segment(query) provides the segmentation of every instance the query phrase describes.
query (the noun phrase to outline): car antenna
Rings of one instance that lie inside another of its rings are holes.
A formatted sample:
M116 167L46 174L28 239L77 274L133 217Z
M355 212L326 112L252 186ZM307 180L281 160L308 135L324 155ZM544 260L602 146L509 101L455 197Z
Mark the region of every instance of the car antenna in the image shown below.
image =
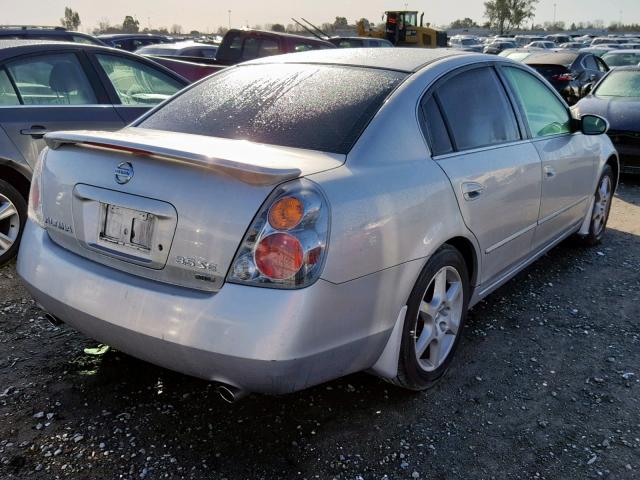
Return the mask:
M309 25L326 37L327 39L331 37L326 33L319 28L307 20L302 17L301 18L302 20Z
M324 41L327 39L325 38L323 38L310 29L306 26L298 21L294 18L292 16L291 20L292 20L297 24L307 31L307 32L311 34L317 38Z

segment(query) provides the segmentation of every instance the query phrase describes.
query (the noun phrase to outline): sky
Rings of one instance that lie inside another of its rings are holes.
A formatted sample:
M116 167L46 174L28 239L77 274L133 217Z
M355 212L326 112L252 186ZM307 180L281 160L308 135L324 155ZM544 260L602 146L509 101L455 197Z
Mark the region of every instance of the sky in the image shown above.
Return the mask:
M446 25L458 18L470 17L479 23L483 22L484 0L423 0L419 1L357 0L179 0L0 0L0 24L23 24L58 25L66 5L79 12L82 23L80 30L91 31L101 20L108 20L111 24L121 23L125 15L132 15L139 20L141 27L170 27L177 23L187 32L191 30L214 31L220 26L227 26L229 22L229 10L231 10L231 26L237 27L248 25L279 23L288 24L291 17L303 17L315 23L332 22L336 16L344 16L352 23L363 17L378 22L384 11L403 9L425 11L425 21L437 25ZM557 21L573 22L603 20L607 26L610 22L640 23L640 0L540 0L536 12L535 23L553 21L555 3Z

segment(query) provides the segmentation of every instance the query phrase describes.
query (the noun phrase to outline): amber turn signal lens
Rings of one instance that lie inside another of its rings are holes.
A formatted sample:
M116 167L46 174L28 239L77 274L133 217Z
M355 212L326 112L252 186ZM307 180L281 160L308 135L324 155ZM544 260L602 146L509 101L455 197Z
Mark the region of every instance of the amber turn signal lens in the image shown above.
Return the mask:
M272 227L277 230L290 230L299 224L303 217L304 213L304 205L297 197L284 197L274 203L270 209L268 217L269 222Z

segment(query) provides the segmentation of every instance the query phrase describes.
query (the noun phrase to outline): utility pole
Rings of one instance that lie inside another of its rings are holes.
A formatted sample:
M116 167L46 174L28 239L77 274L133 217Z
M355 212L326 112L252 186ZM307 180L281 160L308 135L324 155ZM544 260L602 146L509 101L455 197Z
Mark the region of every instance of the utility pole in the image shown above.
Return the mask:
M553 22L554 28L556 24L556 17L557 7L557 3L555 3L553 4L554 8Z
M229 10L228 11L228 28L231 29L231 12L233 11Z

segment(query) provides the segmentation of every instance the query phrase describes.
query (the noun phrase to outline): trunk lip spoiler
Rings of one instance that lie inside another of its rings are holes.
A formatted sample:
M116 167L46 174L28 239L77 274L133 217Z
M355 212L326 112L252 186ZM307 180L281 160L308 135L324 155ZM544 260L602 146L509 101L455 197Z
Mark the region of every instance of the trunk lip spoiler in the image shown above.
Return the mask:
M274 185L303 176L303 169L291 166L292 161L279 167L273 159L262 159L258 155L258 161L245 161L208 155L193 149L180 149L175 146L166 146L153 144L163 135L174 134L173 132L164 132L139 129L128 128L117 132L80 131L62 131L45 134L45 140L48 147L55 150L65 145L109 150L127 153L137 156L148 156L211 170L230 176L245 183L256 185ZM233 142L237 142L238 148L249 147L250 153L257 154L262 150L272 157L278 149L297 150L286 147L271 146L235 140L206 137L203 146L210 142L212 147L219 140L223 141L226 149L233 148ZM338 167L344 163L344 155L308 151L323 157L326 163L320 171ZM187 134L179 134L190 138L186 140L196 140L202 136ZM283 153L284 157L291 154Z

